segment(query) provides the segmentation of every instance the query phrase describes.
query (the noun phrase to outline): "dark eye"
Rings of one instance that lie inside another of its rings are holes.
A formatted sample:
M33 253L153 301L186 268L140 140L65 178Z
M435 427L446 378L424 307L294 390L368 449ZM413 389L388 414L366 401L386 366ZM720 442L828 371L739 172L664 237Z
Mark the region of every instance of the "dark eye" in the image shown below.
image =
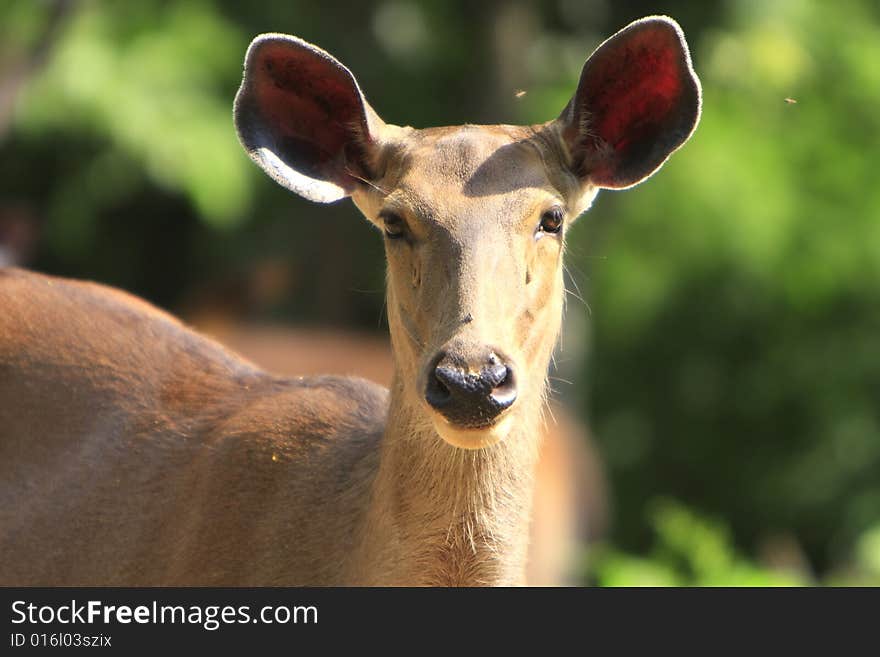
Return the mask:
M564 210L558 206L554 206L542 214L539 230L541 232L555 234L560 232L564 219Z
M399 215L392 212L383 212L380 216L384 223L384 228L386 236L390 239L397 239L403 236L405 232L405 222Z

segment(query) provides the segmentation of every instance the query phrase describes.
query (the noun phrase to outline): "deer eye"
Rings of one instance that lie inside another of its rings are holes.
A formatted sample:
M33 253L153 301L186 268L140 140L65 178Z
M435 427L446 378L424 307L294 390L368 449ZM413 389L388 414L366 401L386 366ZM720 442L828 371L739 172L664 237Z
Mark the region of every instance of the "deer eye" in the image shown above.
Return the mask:
M405 233L406 224L400 215L392 212L384 212L379 216L383 221L385 235L390 239L397 239L402 237Z
M539 232L555 234L560 232L564 219L564 211L562 207L558 206L554 206L543 213L541 217L539 228Z

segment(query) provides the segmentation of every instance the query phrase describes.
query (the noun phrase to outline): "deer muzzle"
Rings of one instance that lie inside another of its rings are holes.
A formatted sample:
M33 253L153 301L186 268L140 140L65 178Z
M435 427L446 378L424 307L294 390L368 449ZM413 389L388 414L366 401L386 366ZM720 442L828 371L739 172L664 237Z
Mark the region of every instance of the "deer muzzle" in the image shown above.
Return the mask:
M512 363L495 349L486 349L483 356L470 360L461 355L443 350L430 362L424 398L429 406L447 423L454 429L470 431L479 431L493 426L502 414L514 404L517 398L516 376Z

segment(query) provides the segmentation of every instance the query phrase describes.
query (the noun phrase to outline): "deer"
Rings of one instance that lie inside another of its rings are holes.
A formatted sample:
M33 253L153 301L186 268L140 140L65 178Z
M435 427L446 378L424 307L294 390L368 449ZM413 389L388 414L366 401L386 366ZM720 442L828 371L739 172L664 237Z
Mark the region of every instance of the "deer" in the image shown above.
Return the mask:
M351 71L322 49L294 36L264 33L250 43L232 116L246 154L276 182L310 201L328 203L348 198L383 235L387 265L386 301L394 371L389 389L352 376L284 377L268 373L141 299L112 288L9 268L0 271L0 583L7 585L438 586L511 586L524 584L532 496L550 361L562 320L564 289L562 264L566 233L602 189L626 189L650 177L694 132L701 112L701 89L681 27L669 17L651 16L630 24L603 42L587 59L572 98L556 118L535 126L475 125L418 129L385 123L368 103Z

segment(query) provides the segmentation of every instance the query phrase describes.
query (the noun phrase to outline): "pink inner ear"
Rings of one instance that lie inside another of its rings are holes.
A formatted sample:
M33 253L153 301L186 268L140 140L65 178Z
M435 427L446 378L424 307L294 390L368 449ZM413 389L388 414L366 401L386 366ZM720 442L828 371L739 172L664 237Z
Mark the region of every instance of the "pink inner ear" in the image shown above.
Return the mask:
M352 133L360 127L362 113L359 94L348 74L319 54L285 44L265 44L254 66L254 92L266 125L271 126L280 145L287 141L296 144L302 158L301 166L315 169L309 173L320 174L334 160L342 154Z
M602 186L617 187L631 184L652 172L687 135L680 134L685 112L693 113L694 94L685 51L675 28L667 22L656 21L637 24L606 42L588 61L578 89L576 101L576 125L570 126L571 136L580 139L589 152L584 153L584 166L595 181ZM670 148L666 148L673 136L677 134L677 142Z
M670 49L658 49L653 41L644 42L632 44L627 50L623 61L606 68L593 91L593 129L616 150L625 150L630 143L639 139L640 133L664 121L675 107L681 94L682 84L677 57Z

